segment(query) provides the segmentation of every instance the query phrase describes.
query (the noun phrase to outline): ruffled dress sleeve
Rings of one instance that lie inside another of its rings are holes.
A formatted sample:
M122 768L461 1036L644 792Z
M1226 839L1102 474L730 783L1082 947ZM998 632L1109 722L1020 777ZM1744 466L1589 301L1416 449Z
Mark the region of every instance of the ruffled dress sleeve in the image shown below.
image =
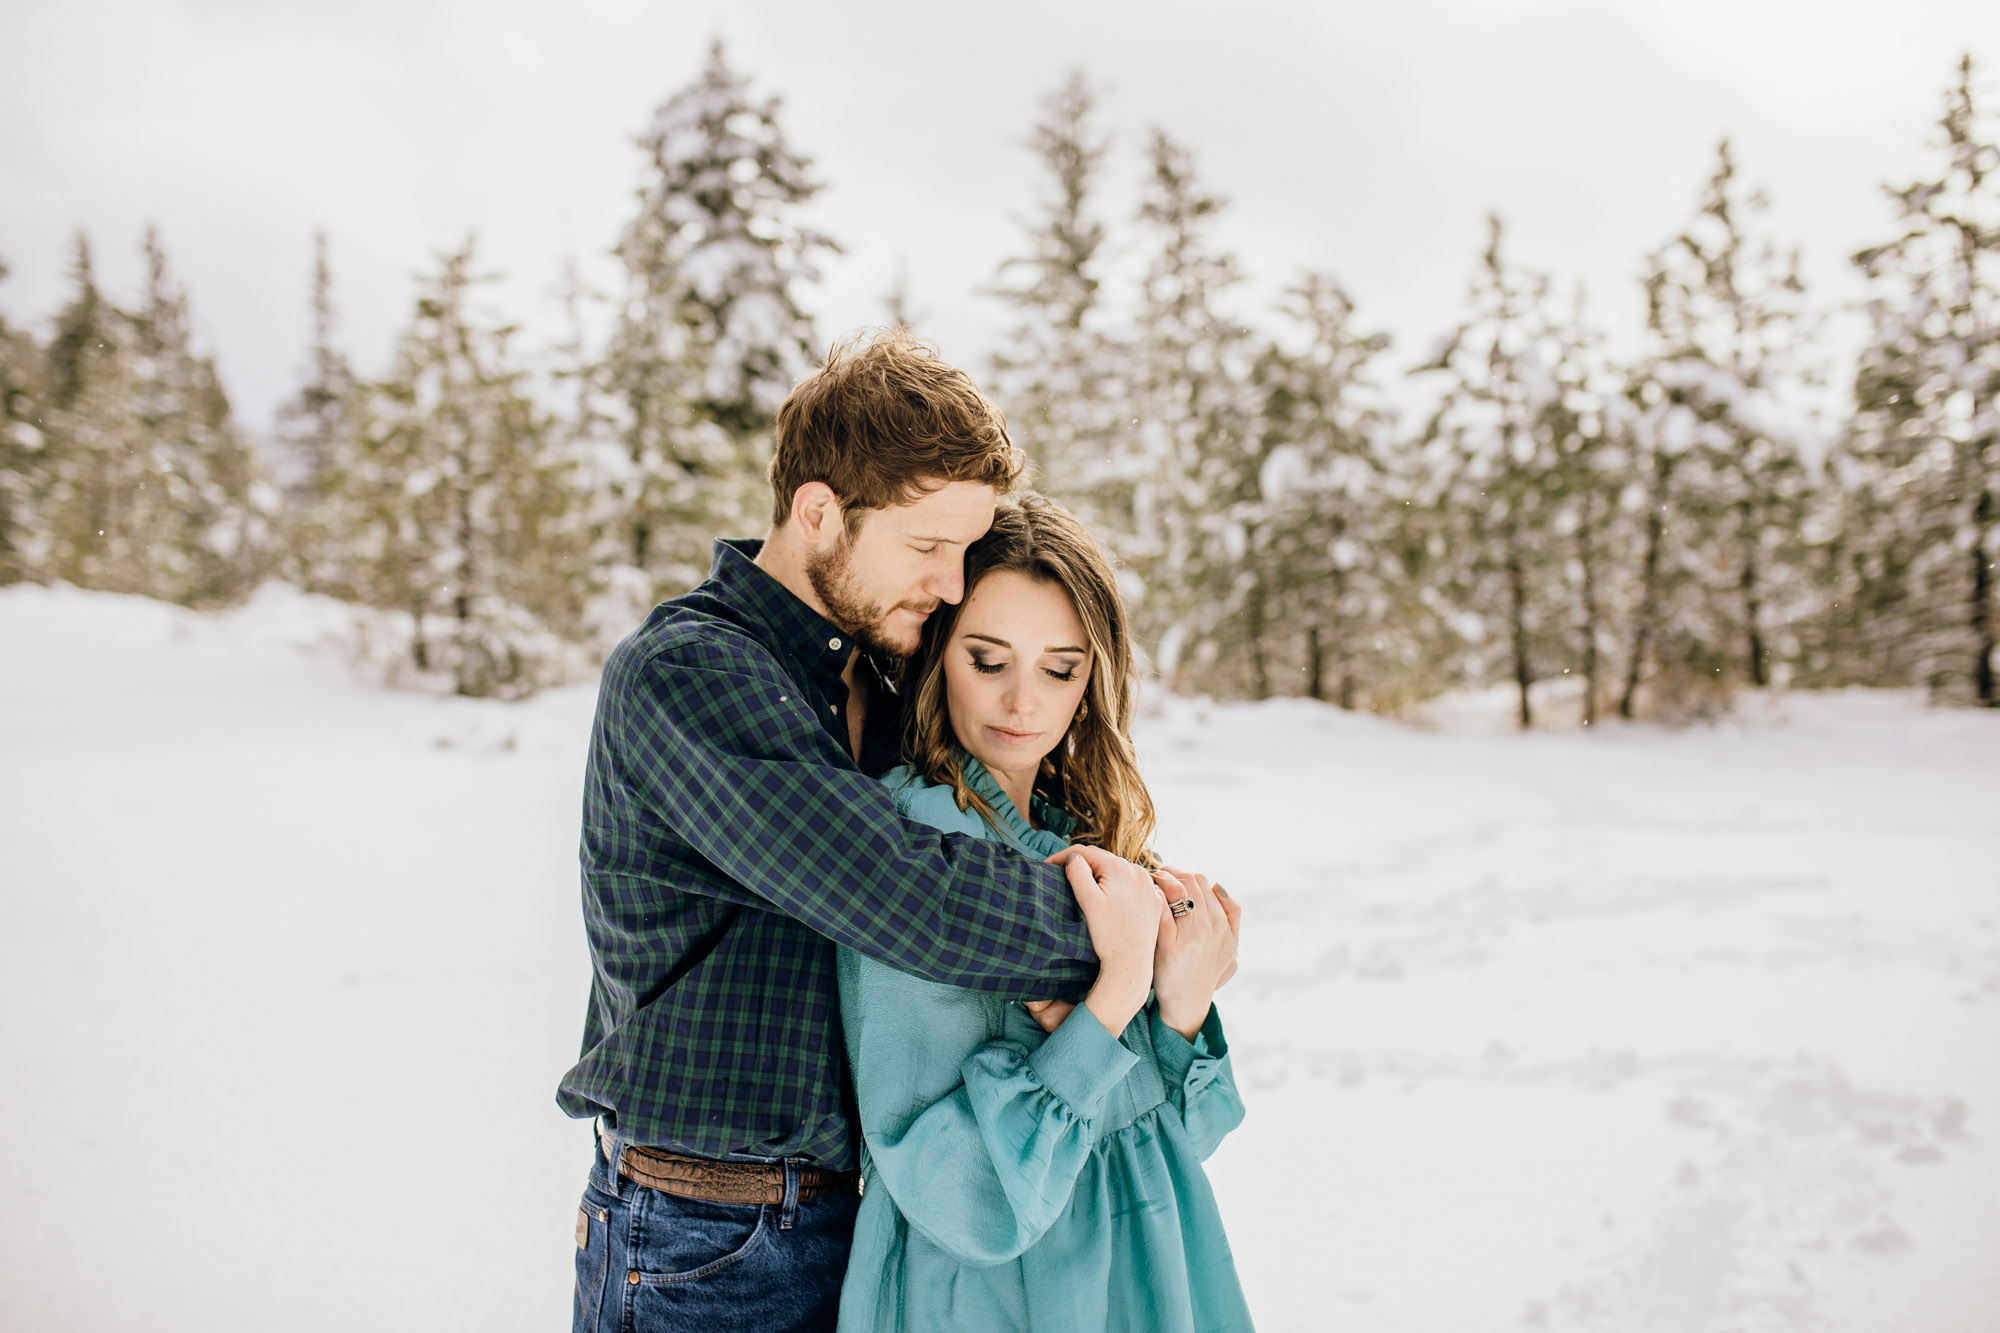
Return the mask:
M1156 1005L1148 1005L1152 1041L1171 1104L1178 1110L1199 1159L1206 1161L1225 1136L1242 1122L1245 1109L1234 1080L1218 1008L1212 1005L1201 1029L1192 1043L1161 1020Z
M996 1038L1000 1015L989 998L925 981L842 949L839 964L842 1010L870 1172L867 1189L884 1188L912 1227L962 1264L986 1266L1014 1259L1040 1238L1066 1207L1097 1138L1092 1121L1138 1059L1081 1006L1037 1049Z

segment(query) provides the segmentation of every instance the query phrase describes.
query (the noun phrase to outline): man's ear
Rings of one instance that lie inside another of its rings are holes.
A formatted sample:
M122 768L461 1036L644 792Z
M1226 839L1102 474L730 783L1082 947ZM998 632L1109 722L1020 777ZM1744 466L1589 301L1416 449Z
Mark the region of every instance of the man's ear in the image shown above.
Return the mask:
M789 522L808 550L822 550L842 534L844 521L843 509L835 492L826 483L815 481L803 484L794 491Z

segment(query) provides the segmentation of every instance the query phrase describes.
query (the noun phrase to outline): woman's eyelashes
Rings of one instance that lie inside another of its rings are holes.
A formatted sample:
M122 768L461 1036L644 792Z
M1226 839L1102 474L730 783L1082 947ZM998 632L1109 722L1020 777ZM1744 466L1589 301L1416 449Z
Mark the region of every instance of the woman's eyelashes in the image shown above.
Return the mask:
M997 661L974 653L970 658L970 665L975 672L984 675L996 674L1005 670L1009 664L1004 661ZM1052 679L1060 683L1071 683L1077 678L1079 667L1074 664L1065 664L1059 667L1042 667L1043 672Z

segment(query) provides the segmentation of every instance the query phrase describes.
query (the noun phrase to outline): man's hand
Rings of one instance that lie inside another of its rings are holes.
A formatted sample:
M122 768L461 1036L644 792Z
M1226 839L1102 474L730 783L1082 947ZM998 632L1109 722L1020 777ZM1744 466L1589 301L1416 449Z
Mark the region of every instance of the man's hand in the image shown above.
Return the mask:
M1047 858L1063 865L1100 961L1100 975L1083 1003L1113 1036L1119 1036L1145 1002L1152 983L1155 947L1167 913L1145 870L1097 848L1078 845ZM1048 1026L1040 1013L1037 1020Z
M1024 1007L1046 1033L1053 1034L1076 1008L1075 1003L1057 999L1034 1001L1022 1001Z
M1099 847L1081 843L1077 843L1047 858L1053 864L1066 865L1072 857L1083 859L1100 886L1109 890L1114 882L1123 887L1151 887L1151 877L1146 870Z

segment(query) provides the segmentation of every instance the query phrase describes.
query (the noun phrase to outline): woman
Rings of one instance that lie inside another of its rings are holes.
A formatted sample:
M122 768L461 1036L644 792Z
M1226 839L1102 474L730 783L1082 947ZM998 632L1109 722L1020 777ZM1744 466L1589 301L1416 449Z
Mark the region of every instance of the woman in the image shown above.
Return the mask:
M838 962L843 1024L864 1134L864 1191L840 1310L843 1333L889 1329L1244 1330L1252 1327L1202 1162L1242 1115L1211 994L1234 967L1237 907L1199 876L1157 873L1174 906L1158 893L1077 890L1102 971L1082 1005L1025 1006L910 976L843 949ZM1076 519L1036 496L1000 510L988 535L968 550L962 603L933 612L906 687L905 766L888 775L900 810L939 829L1007 840L1033 855L1059 855L1075 837L1149 865L1153 812L1128 738L1133 672L1125 615L1108 562Z

